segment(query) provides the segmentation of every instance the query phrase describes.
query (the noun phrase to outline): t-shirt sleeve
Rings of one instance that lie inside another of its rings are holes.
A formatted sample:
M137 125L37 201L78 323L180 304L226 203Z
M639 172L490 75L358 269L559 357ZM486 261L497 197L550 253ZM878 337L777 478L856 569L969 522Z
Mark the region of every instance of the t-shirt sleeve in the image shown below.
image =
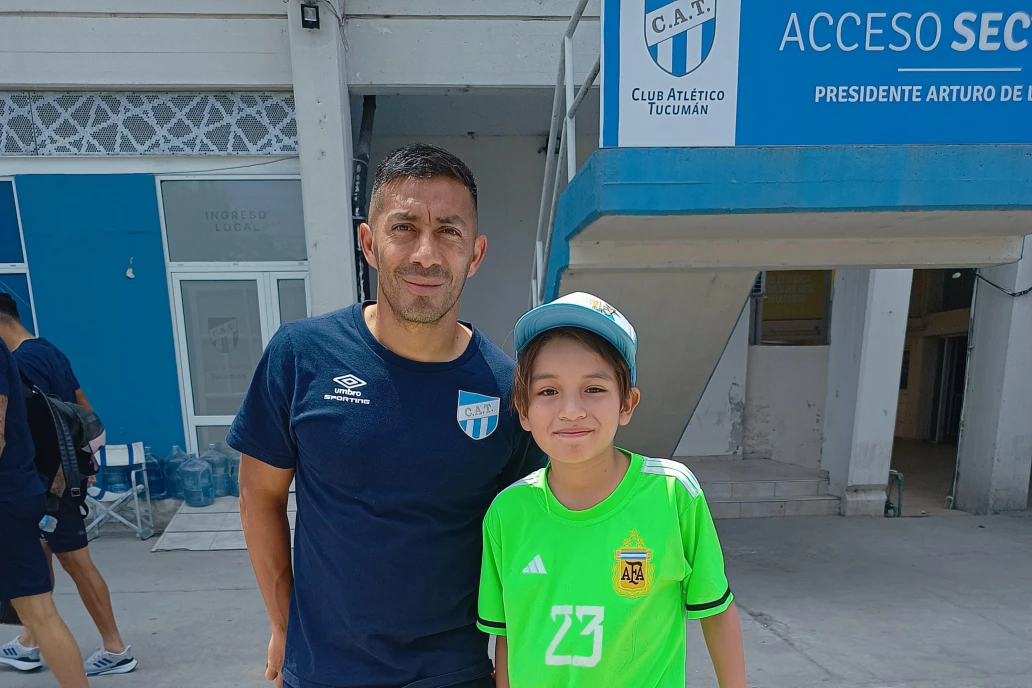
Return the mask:
M12 354L18 366L32 384L39 388L45 394L49 394L53 393L53 386L44 363L39 356L38 356L24 345Z
M519 427L513 446L513 451L502 473L499 491L518 481L537 470L545 466L547 459L534 440L532 434Z
M501 579L501 550L498 537L498 519L494 510L490 510L484 521L483 530L483 550L482 569L479 594L477 627L483 632L494 635L506 636L505 613Z
M293 343L287 328L281 327L275 334L264 352L255 372L240 409L232 425L226 441L232 448L276 468L291 469L295 467L297 460L296 440L291 426L291 409L296 380L296 369Z
M686 611L689 619L701 619L721 613L729 607L733 599L725 572L723 555L714 523L704 496L700 494L689 503L680 516L680 524L685 558L691 570L684 583Z

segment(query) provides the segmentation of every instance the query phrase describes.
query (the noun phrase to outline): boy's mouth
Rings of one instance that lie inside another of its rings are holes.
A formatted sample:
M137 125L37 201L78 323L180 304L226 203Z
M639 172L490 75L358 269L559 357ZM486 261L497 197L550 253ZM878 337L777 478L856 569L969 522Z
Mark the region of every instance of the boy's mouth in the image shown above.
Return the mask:
M554 434L563 439L578 439L586 436L594 432L590 429L582 428L572 428L556 431Z

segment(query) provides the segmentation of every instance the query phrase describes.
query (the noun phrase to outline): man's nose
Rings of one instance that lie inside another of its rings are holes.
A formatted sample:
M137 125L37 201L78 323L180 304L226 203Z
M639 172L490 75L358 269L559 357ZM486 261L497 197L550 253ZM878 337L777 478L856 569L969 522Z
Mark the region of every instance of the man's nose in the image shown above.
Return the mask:
M440 264L440 256L435 236L433 232L420 232L417 239L417 243L411 257L411 262L426 267L430 267Z

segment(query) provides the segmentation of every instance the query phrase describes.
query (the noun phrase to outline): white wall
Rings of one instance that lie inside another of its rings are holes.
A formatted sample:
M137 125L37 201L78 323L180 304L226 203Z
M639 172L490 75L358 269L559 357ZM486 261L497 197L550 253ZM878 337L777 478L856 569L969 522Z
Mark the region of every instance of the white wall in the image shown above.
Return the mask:
M829 346L750 346L748 353L748 375L746 387L744 430L744 454L748 457L761 457L814 469L820 468L822 422L827 391Z
M289 90L291 73L286 17L299 12L298 0L140 0L4 0L0 28L0 86L9 89L151 89L200 87L231 90L238 88ZM321 4L321 32L335 35L340 31L330 8L343 6L348 16L343 28L347 43L347 79L354 92L391 93L407 88L463 89L479 86L525 87L554 85L563 33L575 4L574 0L347 0L329 0ZM592 3L575 37L576 77L580 84L599 55L600 37L597 1Z
M677 458L700 457L725 457L740 456L743 449L743 425L746 402L749 322L747 307L742 313L720 360L711 377L674 454Z

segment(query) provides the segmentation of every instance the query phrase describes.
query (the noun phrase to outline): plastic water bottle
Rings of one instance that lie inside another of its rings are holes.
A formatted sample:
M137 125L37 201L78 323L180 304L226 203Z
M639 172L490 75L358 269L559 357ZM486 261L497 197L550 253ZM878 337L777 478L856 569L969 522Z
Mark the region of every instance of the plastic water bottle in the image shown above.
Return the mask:
M211 443L208 447L208 451L200 458L210 464L212 468L212 476L216 497L225 497L231 494L229 474L229 464L228 457L218 451L215 444Z
M184 499L183 487L179 475L179 470L183 463L187 460L188 456L177 445L173 446L171 454L165 459L165 474L168 491L171 497L175 499Z
M229 473L229 480L230 496L239 497L239 470L241 459L241 455L237 452L233 452L228 455Z
M103 481L104 489L113 493L122 493L129 492L131 488L129 466L104 466L101 470L103 477Z
M151 499L166 499L169 495L167 482L161 465L158 459L154 456L150 447L145 447L145 467L150 493Z
M215 494L212 469L209 463L195 456L191 456L183 462L178 471L178 475L181 482L186 504L191 507L205 507L214 504Z
M57 525L57 521L56 517L46 514L39 523L40 530L49 533L53 533L56 529Z

